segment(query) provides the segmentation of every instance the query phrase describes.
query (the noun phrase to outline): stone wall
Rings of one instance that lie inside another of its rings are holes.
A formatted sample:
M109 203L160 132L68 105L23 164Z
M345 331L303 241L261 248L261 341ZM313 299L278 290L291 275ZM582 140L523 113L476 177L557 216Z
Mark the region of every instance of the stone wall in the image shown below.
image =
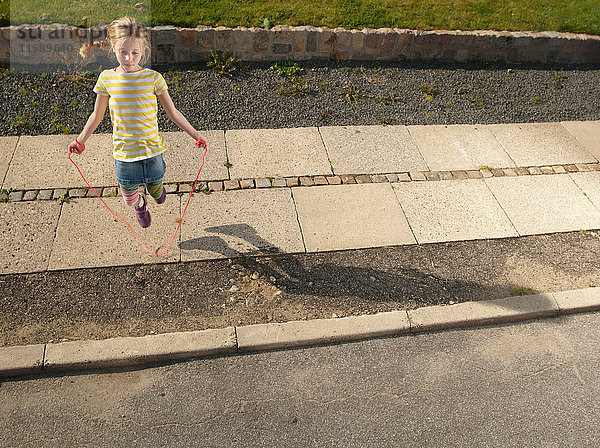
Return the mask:
M269 30L258 28L236 28L216 27L178 28L170 26L151 27L152 62L161 64L207 60L212 51L231 52L236 57L246 61L333 59L346 60L437 60L463 62L470 61L502 61L516 63L558 63L567 64L600 63L600 36L552 32L439 31L427 31L400 29L373 29L351 30L306 26L295 27L277 26ZM83 60L79 50L85 42L105 33L105 27L98 27L86 34L79 31L74 38L69 38L75 28L64 25L23 25L19 27L3 27L0 34L0 62L6 63L24 60L50 62L58 57L52 49L62 42L49 37L60 35L59 30L66 30L67 38L58 48L68 49L69 53L60 55L73 63L106 62L107 52L96 48ZM25 41L42 46L43 53L38 55L21 53ZM57 58L56 63L64 62Z

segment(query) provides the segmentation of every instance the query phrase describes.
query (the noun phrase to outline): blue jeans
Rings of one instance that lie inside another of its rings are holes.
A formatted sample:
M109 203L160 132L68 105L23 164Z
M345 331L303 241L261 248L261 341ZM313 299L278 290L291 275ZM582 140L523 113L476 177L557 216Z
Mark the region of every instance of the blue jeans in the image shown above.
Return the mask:
M116 175L118 183L122 186L129 186L143 184L147 185L160 183L164 176L166 168L162 153L151 158L132 162L126 162L115 159Z

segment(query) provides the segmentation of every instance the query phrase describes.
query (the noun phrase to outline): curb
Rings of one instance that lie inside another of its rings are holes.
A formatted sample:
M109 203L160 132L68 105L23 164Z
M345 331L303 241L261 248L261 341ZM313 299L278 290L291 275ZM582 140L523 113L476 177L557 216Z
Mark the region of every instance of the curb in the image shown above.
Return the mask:
M20 376L50 372L54 373L67 371L138 366L159 362L290 348L354 341L371 338L413 333L505 323L600 310L600 287L585 289L505 298L485 301L426 307L408 311L396 311L364 316L264 324L209 330L131 337L0 348L0 378Z

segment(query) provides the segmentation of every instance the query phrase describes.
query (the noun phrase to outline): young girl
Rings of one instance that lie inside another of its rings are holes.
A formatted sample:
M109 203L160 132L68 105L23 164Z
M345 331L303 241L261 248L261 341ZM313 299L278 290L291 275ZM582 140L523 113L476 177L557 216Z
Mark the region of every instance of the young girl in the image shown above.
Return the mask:
M144 192L146 189L159 205L167 199L163 181L166 166L162 154L167 148L167 143L158 135L157 114L157 98L170 119L195 140L206 144L206 138L192 126L187 120L175 107L169 95L164 78L158 72L141 66L148 60L150 50L145 27L131 17L122 17L112 22L108 28L111 50L115 53L119 66L102 72L94 88L97 95L94 109L81 133L69 146L69 153L83 153L85 143L101 121L108 104L113 128L113 155L115 162L117 181L126 204L134 206L138 222L143 228L151 226L151 219Z

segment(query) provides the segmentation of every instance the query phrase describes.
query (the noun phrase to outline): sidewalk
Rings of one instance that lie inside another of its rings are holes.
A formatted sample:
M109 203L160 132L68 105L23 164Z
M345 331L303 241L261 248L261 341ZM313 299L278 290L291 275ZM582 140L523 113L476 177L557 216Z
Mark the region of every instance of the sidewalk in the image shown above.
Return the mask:
M6 203L0 204L0 225L3 229L0 262L0 274L93 267L200 260L270 253L298 253L508 237L600 228L600 171L600 121L553 123L493 125L326 127L316 128L208 131L209 152L200 178L209 194L195 193L175 243L162 258L149 257L124 225L118 222L90 192L81 188L84 184L64 151L72 135L6 137L0 138L0 177ZM132 212L116 194L113 162L109 149L111 135L93 135L84 154L74 158L91 184L104 194L106 203L129 220L150 248L164 247L171 238L203 156L184 133L164 133L171 149L165 155L170 193L165 206L150 205L154 224L148 229L139 229ZM69 202L56 198L70 196Z

